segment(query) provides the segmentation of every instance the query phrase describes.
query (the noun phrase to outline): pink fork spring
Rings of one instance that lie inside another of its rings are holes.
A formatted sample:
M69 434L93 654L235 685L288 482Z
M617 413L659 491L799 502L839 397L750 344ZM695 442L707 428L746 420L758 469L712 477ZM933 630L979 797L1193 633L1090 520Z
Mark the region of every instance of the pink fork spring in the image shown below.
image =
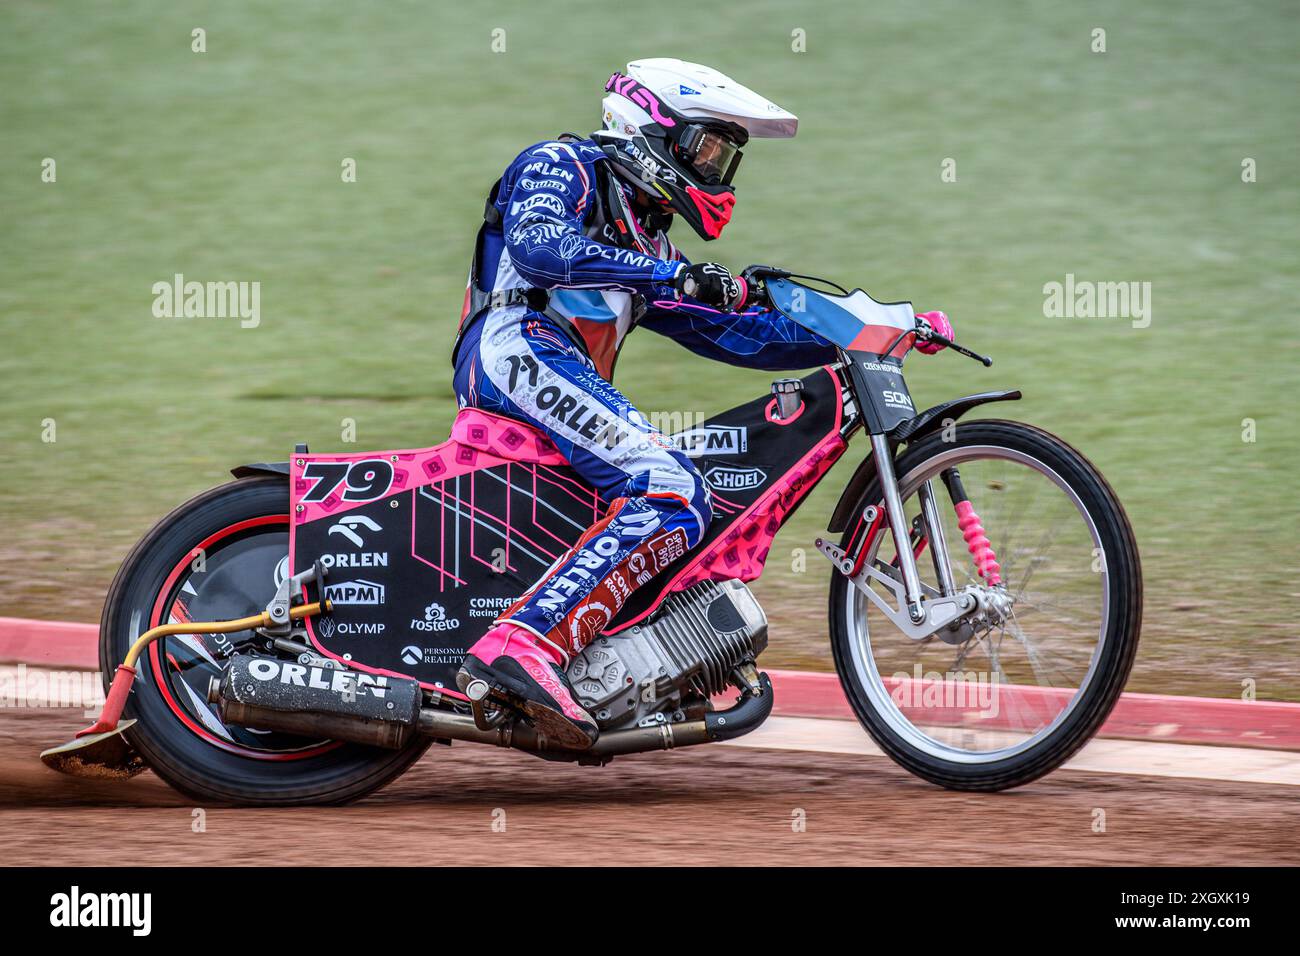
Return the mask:
M979 517L969 500L962 500L955 505L959 527L978 571L990 586L1001 584L1000 566Z

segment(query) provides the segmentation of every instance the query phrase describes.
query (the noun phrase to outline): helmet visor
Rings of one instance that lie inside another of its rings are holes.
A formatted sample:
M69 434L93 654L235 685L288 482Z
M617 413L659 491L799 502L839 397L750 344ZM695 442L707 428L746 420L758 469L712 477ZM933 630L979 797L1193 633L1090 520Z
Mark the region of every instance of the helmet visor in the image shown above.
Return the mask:
M701 178L704 183L711 185L730 184L742 155L738 144L719 130L697 125L688 126L682 138L680 150L682 157Z

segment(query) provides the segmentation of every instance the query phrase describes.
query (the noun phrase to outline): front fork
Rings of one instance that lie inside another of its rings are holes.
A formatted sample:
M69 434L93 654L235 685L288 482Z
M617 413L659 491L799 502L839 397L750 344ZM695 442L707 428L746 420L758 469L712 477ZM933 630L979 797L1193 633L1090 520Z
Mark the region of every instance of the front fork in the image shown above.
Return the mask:
M927 479L917 490L921 511L912 527L907 523L889 441L884 435L871 435L873 455L884 500L886 520L899 547L896 560L898 574L894 577L868 565L865 559L880 522L876 507L870 506L864 519L869 525L853 554L847 554L828 542L819 539L816 546L905 633L917 640L977 610L980 602L968 589L957 591L941 517L931 481ZM955 466L939 473L958 517L958 525L976 568L988 587L1001 588L1000 567L988 537L966 493ZM922 584L917 565L917 556L928 544L939 590ZM899 607L892 607L868 585L872 578L894 592Z
M895 540L899 545L899 565L904 584L908 614L913 624L923 624L927 618L922 602L921 584L911 540L911 531L907 524L894 468L892 451L885 435L872 434L871 440L879 481L885 497L886 516Z

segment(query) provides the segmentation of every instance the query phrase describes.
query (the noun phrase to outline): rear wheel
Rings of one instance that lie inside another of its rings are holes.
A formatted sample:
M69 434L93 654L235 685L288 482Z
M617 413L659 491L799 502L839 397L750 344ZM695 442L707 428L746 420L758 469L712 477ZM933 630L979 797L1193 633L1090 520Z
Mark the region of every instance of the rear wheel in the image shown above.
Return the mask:
M209 680L220 675L230 654L240 650L269 653L260 634L246 631L223 635L181 635L155 640L141 657L126 715L138 721L125 735L157 774L182 793L206 801L264 806L345 802L371 793L399 775L423 754L429 742L420 738L398 752L225 725L206 696ZM288 571L289 491L284 478L257 477L238 480L204 493L176 509L151 530L124 561L109 592L101 624L100 655L107 681L135 639L151 627L165 623L239 618L261 612Z
M955 441L935 433L905 450L896 467L906 520L917 530L913 542L923 586L935 595L946 586L933 562L933 540L945 540L951 569L949 588L982 601L980 615L916 641L904 635L863 591L836 570L830 590L830 625L837 671L856 715L881 749L908 770L939 785L960 790L999 790L1027 783L1060 766L1099 730L1124 688L1137 649L1142 605L1141 575L1136 543L1121 505L1101 474L1075 449L1044 431L1014 422L980 421L956 426ZM883 494L874 480L860 499L840 547L854 551L864 539L868 565L897 581L897 547L884 517L873 537L860 517L871 508L883 513ZM956 471L1001 566L1001 585L991 587L969 554L944 477ZM943 535L933 534L920 517L925 493L933 495ZM894 597L887 586L873 580L867 584L885 600Z

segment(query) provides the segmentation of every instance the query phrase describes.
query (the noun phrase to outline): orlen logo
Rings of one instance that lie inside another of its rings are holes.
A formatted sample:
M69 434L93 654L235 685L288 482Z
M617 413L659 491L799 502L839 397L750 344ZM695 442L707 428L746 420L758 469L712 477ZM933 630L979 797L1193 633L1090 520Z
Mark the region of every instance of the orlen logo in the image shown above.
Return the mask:
M747 428L743 426L705 425L671 435L674 445L689 457L696 457L709 455L738 454L747 452Z
M708 469L704 474L704 478L710 487L718 491L728 490L732 491L752 489L763 485L767 479L767 474L760 468L739 468L723 466L715 466Z
M364 693L383 699L386 695L389 680L385 677L300 664L268 658L256 658L248 664L248 672L251 677L262 682L276 682L288 686L307 687L320 690L328 690L341 695Z
M385 590L384 585L363 580L326 584L325 597L336 605L378 605L385 603Z
M412 630L430 632L451 630L459 627L459 618L447 618L445 610L441 605L435 602L426 607L423 619L416 618L412 620L410 626Z

